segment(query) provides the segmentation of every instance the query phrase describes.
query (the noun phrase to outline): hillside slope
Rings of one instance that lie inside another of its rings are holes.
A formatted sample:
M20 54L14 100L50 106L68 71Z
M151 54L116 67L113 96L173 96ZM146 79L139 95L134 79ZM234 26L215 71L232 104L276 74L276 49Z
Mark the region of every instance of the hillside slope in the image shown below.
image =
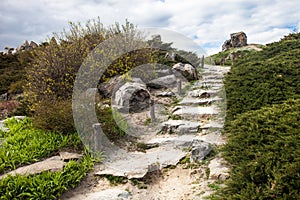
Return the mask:
M300 33L288 35L280 41L267 45L261 52L250 52L247 56L242 58L232 67L231 71L226 77L225 81L227 100L227 115L225 131L228 136L228 142L223 149L223 155L231 165L231 178L227 183L227 187L219 191L219 194L214 196L217 199L300 199L300 147L299 143L300 137L300 74L299 70L300 66Z

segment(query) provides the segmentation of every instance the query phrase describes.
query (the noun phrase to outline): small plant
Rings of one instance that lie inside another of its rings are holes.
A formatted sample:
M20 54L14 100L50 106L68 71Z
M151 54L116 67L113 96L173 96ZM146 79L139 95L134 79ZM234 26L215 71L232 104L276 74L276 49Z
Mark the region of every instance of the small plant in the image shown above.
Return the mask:
M147 189L147 186L144 182L137 179L130 179L130 180L132 184L133 185L138 187L138 189Z
M171 115L167 118L169 119L176 120L182 120L182 116L178 115Z
M150 124L151 124L151 118L148 117L145 121L144 124L146 126Z
M109 181L111 185L114 185L123 184L127 182L127 178L121 176L105 175L103 176Z
M208 187L216 191L220 190L221 188L222 187L218 184L216 183L212 183L208 185Z
M208 166L205 170L206 179L209 179L210 173L210 168Z

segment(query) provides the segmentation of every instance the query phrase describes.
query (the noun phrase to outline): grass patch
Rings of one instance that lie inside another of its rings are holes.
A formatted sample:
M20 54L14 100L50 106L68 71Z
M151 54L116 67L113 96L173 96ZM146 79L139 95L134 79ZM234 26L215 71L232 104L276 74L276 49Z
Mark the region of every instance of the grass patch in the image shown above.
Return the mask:
M71 188L75 188L76 186L93 166L93 160L87 153L81 161L71 161L64 167L63 171L59 172L43 172L40 174L35 175L19 176L21 175L13 176L9 176L1 180L0 181L0 189L1 199L46 199L58 199L62 193Z
M8 170L12 170L18 167L26 164L30 164L38 161L42 158L48 157L52 155L61 149L68 147L77 148L81 146L81 142L79 137L76 133L67 135L64 135L52 132L48 132L36 129L32 127L31 121L27 117L23 120L18 120L13 118L6 121L6 126L11 130L8 132L2 132L2 136L5 141L1 144L0 153L0 173L3 173Z

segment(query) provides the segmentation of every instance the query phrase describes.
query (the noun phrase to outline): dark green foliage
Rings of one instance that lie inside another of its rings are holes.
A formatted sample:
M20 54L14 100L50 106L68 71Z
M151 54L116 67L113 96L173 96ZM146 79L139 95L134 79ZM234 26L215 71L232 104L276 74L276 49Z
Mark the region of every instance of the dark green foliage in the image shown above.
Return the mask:
M300 33L289 35L279 42L273 43L266 46L262 52L252 52L238 61L232 68L231 72L226 77L225 85L227 98L227 115L225 131L228 135L228 142L224 147L222 151L224 156L232 167L231 174L231 179L227 182L227 186L215 195L213 199L300 199L300 128L300 76L299 72L300 54Z
M230 73L226 76L225 81L228 111L227 112L227 119L230 120L234 119L237 115L248 111L253 110L276 103L281 103L289 98L298 98L300 94L300 39L296 40L283 39L282 41L270 44L265 47L263 51L257 52L252 52L238 60L238 61L232 68Z
M223 195L228 199L300 199L300 136L299 132L300 128L300 99L297 100L290 100L282 104L276 105L245 113L241 115L235 120L231 122L228 128L230 132L227 145L223 149L225 158L229 161L232 166L231 179L227 184L227 188L223 191Z
M50 130L61 133L66 134L70 133L75 132L75 129L74 125L72 107L71 102L66 100L44 99L40 105L35 109L35 114L33 118L33 125L38 128L46 130Z
M25 79L24 73L25 71L25 66L30 62L32 57L30 51L23 51L25 52L20 52L16 54L12 55L13 54L0 54L0 94L4 93L9 91L10 87L11 84ZM13 92L19 92L17 90Z
M98 109L96 112L99 123L101 123L101 127L103 131L110 140L116 142L122 138L126 135L126 132L125 132L128 127L127 121L119 114L119 116L116 111L115 114L115 119L113 113L114 112L112 108L110 106L109 108L105 108L100 110ZM118 125L117 123L118 120Z

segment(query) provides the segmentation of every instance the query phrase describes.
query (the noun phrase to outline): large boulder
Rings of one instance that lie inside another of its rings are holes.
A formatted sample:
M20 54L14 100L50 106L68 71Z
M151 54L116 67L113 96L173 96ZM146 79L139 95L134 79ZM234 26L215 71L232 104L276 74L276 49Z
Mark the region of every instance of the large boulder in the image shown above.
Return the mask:
M230 35L230 39L225 41L222 46L222 51L224 51L230 49L231 47L235 48L236 47L240 47L247 46L247 37L245 33L243 32L238 32L236 33L231 33Z
M150 103L150 94L145 85L137 82L127 82L119 88L114 94L113 99L113 106L117 108L117 109L121 111L132 112L138 112L143 110L149 107Z
M245 33L243 32L237 32L239 33L234 33L230 34L232 47L242 47L247 45L247 37Z
M181 73L183 77L185 77L188 81L197 80L198 80L198 74L196 68L194 67L190 64L176 63L178 64L176 64L171 68Z

